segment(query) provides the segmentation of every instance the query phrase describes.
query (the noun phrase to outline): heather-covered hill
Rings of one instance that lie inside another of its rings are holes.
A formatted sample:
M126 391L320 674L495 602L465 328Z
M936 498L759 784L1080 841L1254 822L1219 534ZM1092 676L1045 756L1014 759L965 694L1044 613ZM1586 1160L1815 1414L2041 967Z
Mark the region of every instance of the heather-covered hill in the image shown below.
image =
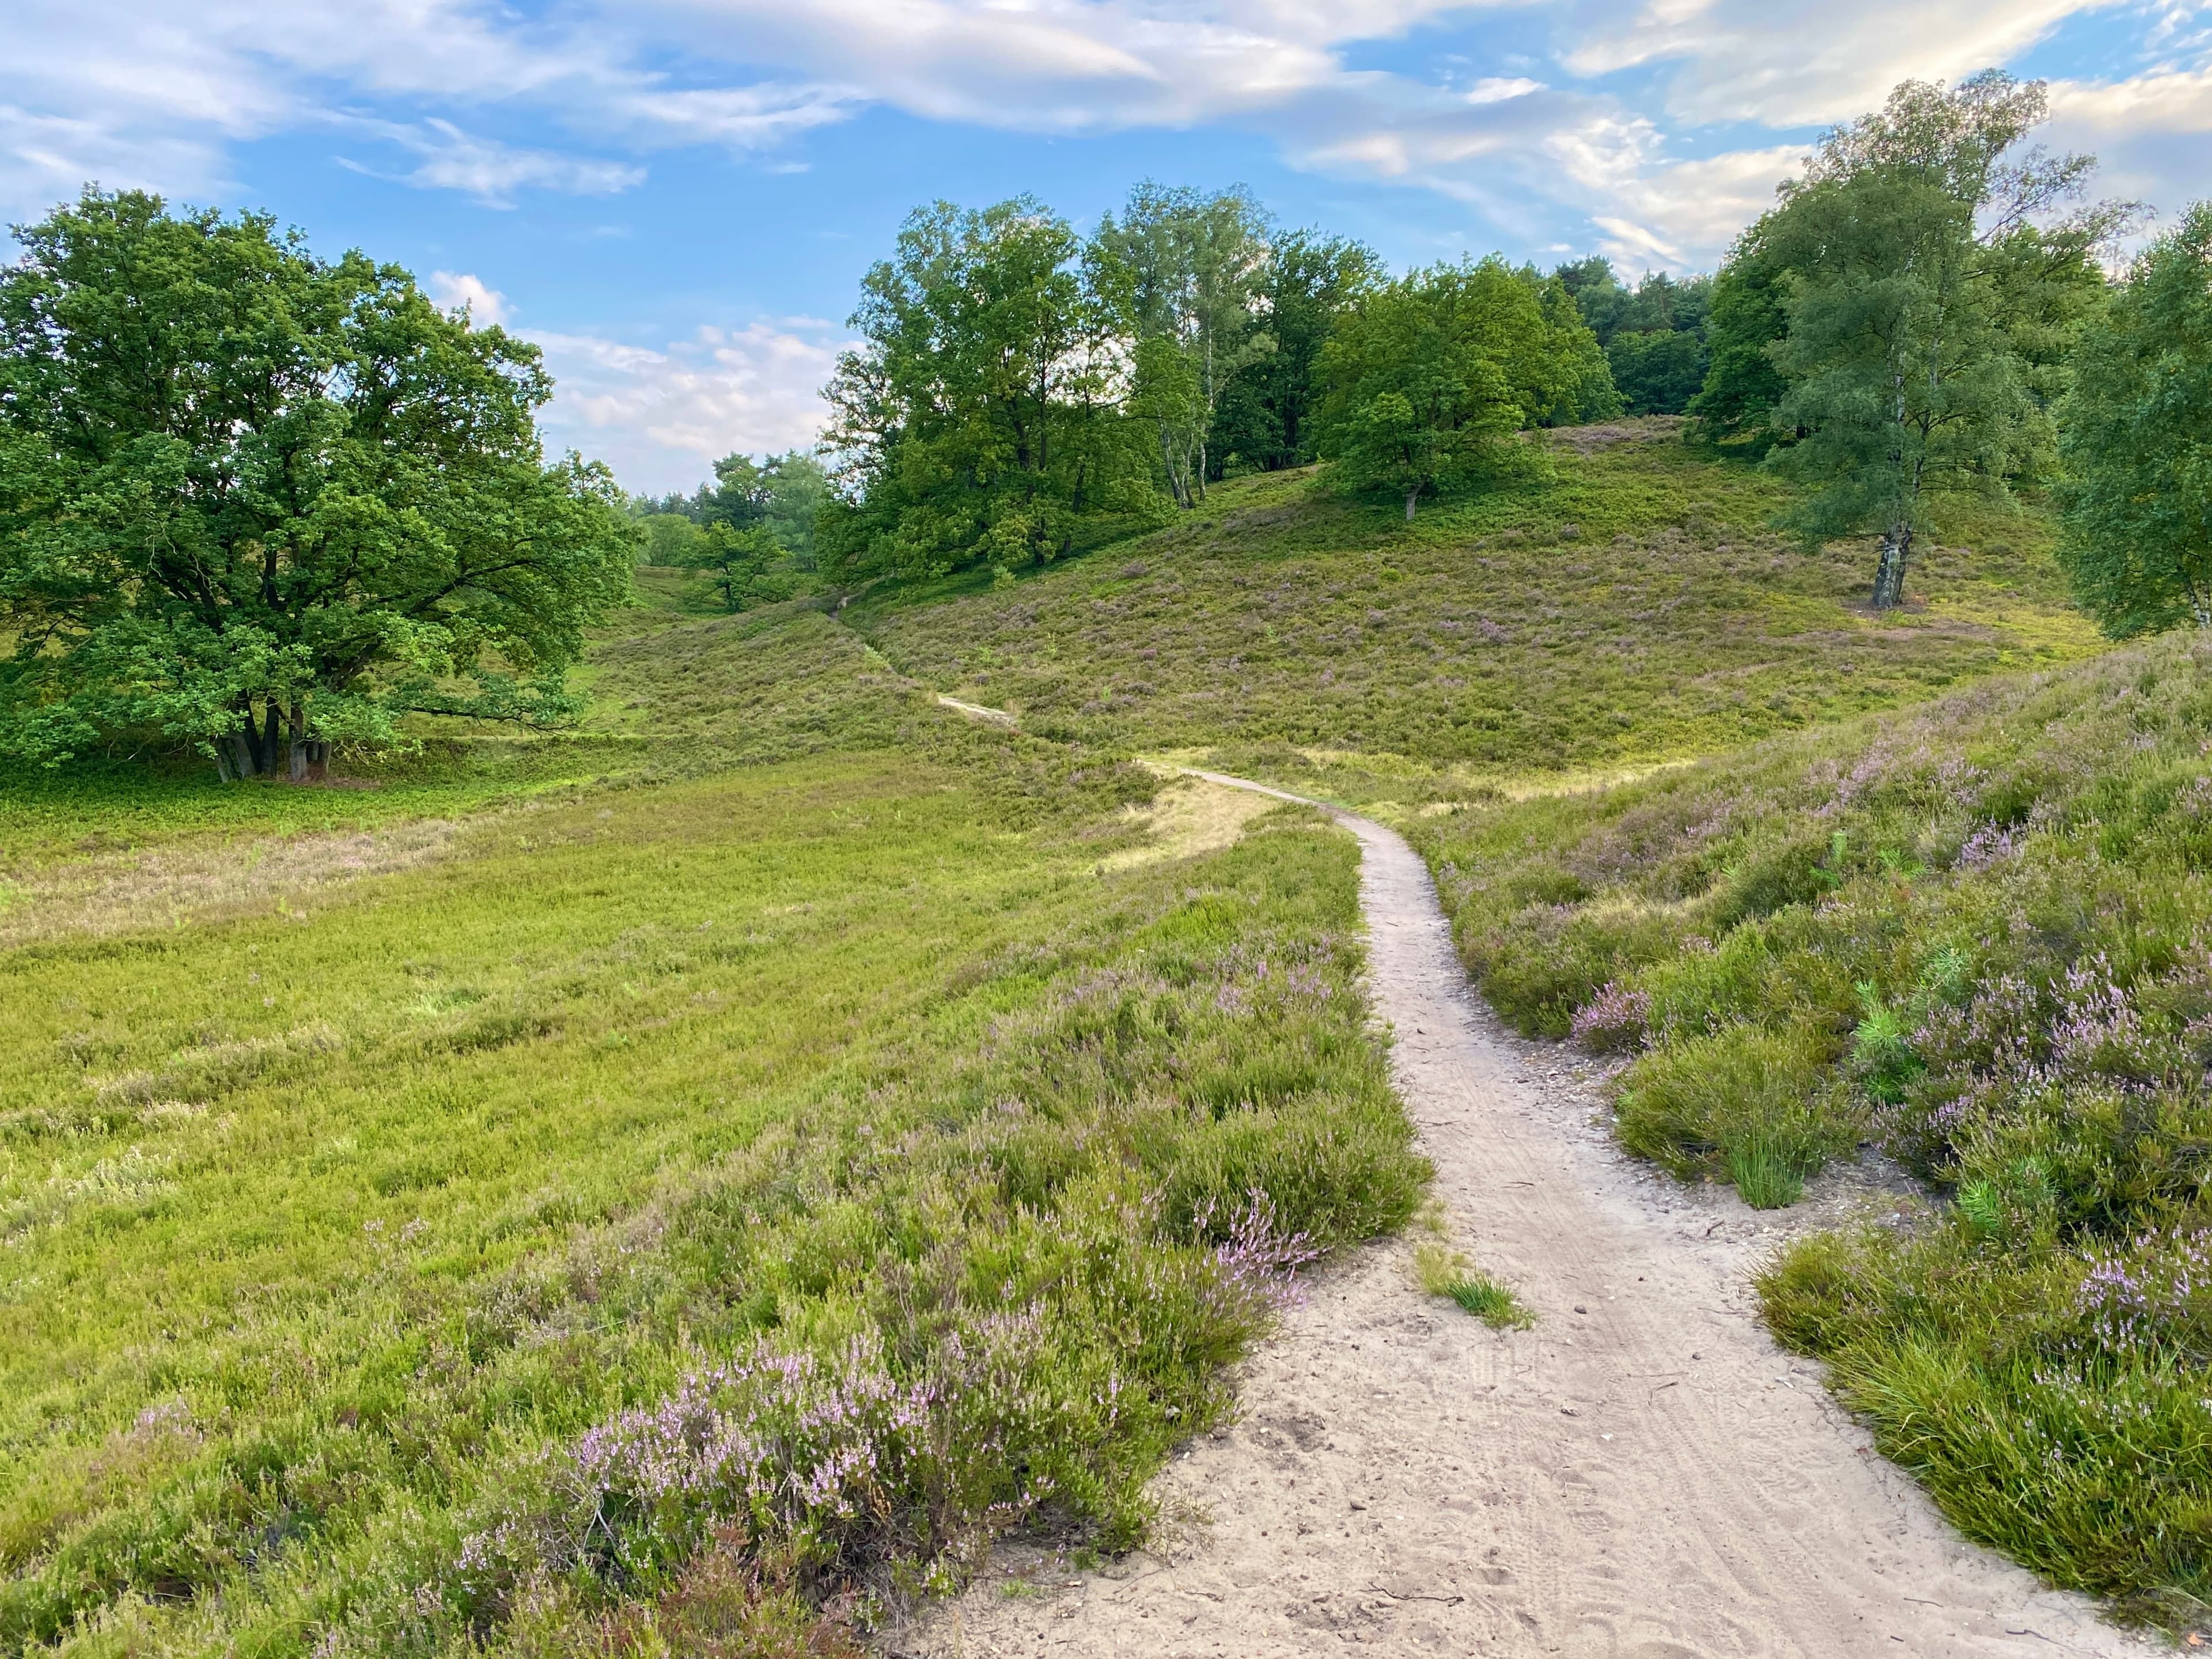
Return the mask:
M1198 755L1361 800L1449 799L1498 780L1674 760L1919 698L1982 673L2066 660L2095 649L2095 634L2069 605L2051 556L2048 522L2031 510L1970 517L1973 533L1930 552L1911 582L1912 608L1878 616L1864 607L1870 559L1856 546L1808 554L1768 527L1784 494L1770 477L1685 443L1677 422L1661 419L1547 434L1549 473L1425 510L1417 521L1325 492L1309 472L1244 478L1216 488L1205 508L1152 534L1014 580L873 587L840 613L892 666L936 690L1018 712L1030 731L1103 744Z

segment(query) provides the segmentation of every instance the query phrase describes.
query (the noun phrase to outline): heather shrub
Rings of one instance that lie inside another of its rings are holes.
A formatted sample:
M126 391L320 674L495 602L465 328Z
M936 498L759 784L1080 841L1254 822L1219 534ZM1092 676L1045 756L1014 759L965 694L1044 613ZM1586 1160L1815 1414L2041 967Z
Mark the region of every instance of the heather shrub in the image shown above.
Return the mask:
M1590 1000L1577 1010L1571 1024L1570 1036L1579 1043L1596 1053L1628 1053L1642 1048L1650 1031L1650 1000L1649 991L1625 989L1618 981L1608 981Z
M1644 908L1682 919L1664 952L1608 967L1578 1029L1592 1042L1634 1029L1650 1045L1620 1080L1618 1131L1624 1146L1684 1174L1729 1177L1753 1203L1788 1202L1817 1165L1867 1137L1929 1184L1939 1207L1927 1227L1811 1239L1788 1249L1760 1281L1767 1316L1783 1340L1826 1360L1837 1389L1963 1528L2061 1583L2104 1595L2129 1616L2179 1624L2212 1603L2212 1409L2203 1396L2212 1143L2212 642L2177 635L2061 672L1987 683L1916 711L1794 739L1571 800L1486 807L1419 827L1462 936L1491 941L1469 960L1488 995L1527 1013L1545 993L1519 963ZM1496 907L1522 861L1577 872L1589 892L1537 915Z
M1476 936L1461 928L1462 959L1498 1008L1525 1035L1564 1037L1571 1032L1576 1014L1601 990L1635 968L1662 958L1677 945L1684 930L1680 918L1668 909L1638 905L1603 908L1546 902L1516 911L1493 929Z

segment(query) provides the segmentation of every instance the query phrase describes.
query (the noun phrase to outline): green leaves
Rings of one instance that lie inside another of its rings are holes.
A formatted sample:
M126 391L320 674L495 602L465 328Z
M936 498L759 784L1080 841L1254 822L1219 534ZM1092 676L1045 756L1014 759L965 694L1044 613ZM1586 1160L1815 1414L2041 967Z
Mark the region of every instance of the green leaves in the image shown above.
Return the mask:
M1322 408L1322 452L1352 489L1386 490L1403 497L1409 520L1419 497L1512 465L1504 440L1583 394L1587 365L1577 346L1596 347L1571 302L1547 316L1537 280L1493 259L1414 273L1372 293L1341 318L1322 358L1331 389Z
M629 548L605 471L574 460L544 465L532 418L551 389L533 346L440 313L404 271L352 254L325 263L260 216L172 216L154 196L92 192L21 234L27 257L0 278L0 621L15 647L0 679L0 751L54 764L98 742L247 743L248 770L275 769L281 743L389 733L426 678L475 684L443 699L530 718L565 707L555 691L522 700L489 688L524 678L549 688L580 649L583 628L626 593Z
M852 321L866 343L844 356L827 394L833 411L829 442L845 456L848 499L827 502L817 523L826 568L841 574L938 574L975 562L1030 564L1067 551L1073 522L1085 514L1146 507L1151 490L1141 435L1119 419L1112 308L1079 265L1080 244L1069 225L1024 197L975 212L942 203L909 216L894 258L871 270Z
M2155 631L2189 620L2212 627L2212 204L2199 204L2171 234L2146 250L2113 298L2108 314L2087 330L2077 355L2074 385L2062 407L2065 538L2060 553L2079 601L2116 638Z
M2020 471L2041 421L1996 306L1970 204L1918 177L1884 172L1810 186L1796 194L1773 240L1791 276L1785 306L1790 331L1771 354L1789 387L1772 416L1774 425L1805 434L1770 458L1770 465L1811 488L1787 522L1812 543L1874 531L1906 542L1932 527L1931 494L1939 485L1995 492Z
M1935 502L1945 492L2005 497L2013 483L2048 476L2054 438L2048 404L2064 382L2064 359L2102 289L2094 252L2135 210L2118 203L2066 210L2094 169L2094 158L2018 148L2048 114L2045 87L1990 71L1952 86L1905 81L1878 112L1826 135L1801 179L1783 185L1779 204L1741 237L1713 290L1711 370L1690 410L1715 438L1779 447L1767 464L1808 488L1804 500L1779 521L1814 546L1849 535L1880 534L1883 549L1873 592L1877 609L1902 603L1905 568L1916 538L1936 528Z

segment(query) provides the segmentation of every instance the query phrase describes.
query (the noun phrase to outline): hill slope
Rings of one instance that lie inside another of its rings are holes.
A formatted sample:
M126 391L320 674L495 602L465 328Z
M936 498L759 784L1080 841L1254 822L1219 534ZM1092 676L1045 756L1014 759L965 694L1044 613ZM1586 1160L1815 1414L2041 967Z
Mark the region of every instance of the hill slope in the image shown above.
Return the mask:
M1430 508L1410 527L1391 513L1320 493L1310 473L1239 480L1216 489L1204 513L1088 558L995 588L970 582L876 590L841 614L891 665L935 690L1020 712L1030 731L1196 757L1324 787L1345 799L1446 799L1516 778L1675 760L1916 698L1985 672L2071 659L2098 648L2095 634L2067 605L2043 521L2031 514L1970 517L1971 544L1933 550L1914 579L1915 609L1880 617L1862 608L1868 573L1862 549L1808 556L1765 527L1782 497L1765 475L1715 461L1680 441L1678 422L1656 420L1553 435L1556 477Z

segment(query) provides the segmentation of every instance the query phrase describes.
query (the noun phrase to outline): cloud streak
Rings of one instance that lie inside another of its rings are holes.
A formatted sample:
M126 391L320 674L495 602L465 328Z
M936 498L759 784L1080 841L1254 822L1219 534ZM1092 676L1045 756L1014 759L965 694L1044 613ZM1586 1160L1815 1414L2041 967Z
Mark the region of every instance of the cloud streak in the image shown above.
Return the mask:
M1133 130L1231 131L1260 137L1291 167L1459 204L1468 252L1501 246L1529 256L1595 246L1630 269L1709 267L1797 164L1817 127L1872 108L1901 77L1949 78L2009 60L2101 12L2133 18L2136 49L2105 78L2055 84L2053 143L2099 150L2110 188L2178 208L2212 171L2212 32L2187 0L2124 14L2112 0L1869 0L1844 9L1810 0L580 0L544 12L479 0L15 0L0 69L0 216L27 217L87 179L221 199L234 146L283 133L325 140L356 171L508 210L542 193L588 198L640 191L665 153L699 146L767 167L811 134L872 109L1009 133L1093 136ZM764 324L643 348L588 332L542 337L562 385L555 429L657 477L738 447L784 447L811 431L832 348L823 330ZM439 272L433 290L488 322L514 310L476 276Z
M1291 165L1437 191L1514 234L1581 217L1626 257L1662 263L1710 262L1733 227L1719 222L1778 177L1774 143L1751 131L1735 157L1685 155L1684 134L1716 123L1797 131L1859 113L1905 76L1949 77L2008 59L2110 0L1869 0L1842 10L1814 0L1585 0L1540 13L1458 0L586 0L545 20L471 0L17 0L26 13L0 77L0 201L22 208L86 176L201 190L218 177L227 143L337 122L362 99L415 106L356 118L412 165L348 155L357 169L507 207L533 190L596 196L637 188L655 151L694 144L760 156L874 105L935 120L1045 134L1228 125L1273 138ZM1473 32L1510 15L1549 62L1480 63L1467 78L1351 67L1347 52L1423 29ZM2076 100L2075 121L2125 149L2201 102L2203 65L2172 64ZM2166 54L2207 50L2186 9L2144 26ZM2133 169L2173 193L2147 153ZM517 119L532 124L529 143L506 136Z

